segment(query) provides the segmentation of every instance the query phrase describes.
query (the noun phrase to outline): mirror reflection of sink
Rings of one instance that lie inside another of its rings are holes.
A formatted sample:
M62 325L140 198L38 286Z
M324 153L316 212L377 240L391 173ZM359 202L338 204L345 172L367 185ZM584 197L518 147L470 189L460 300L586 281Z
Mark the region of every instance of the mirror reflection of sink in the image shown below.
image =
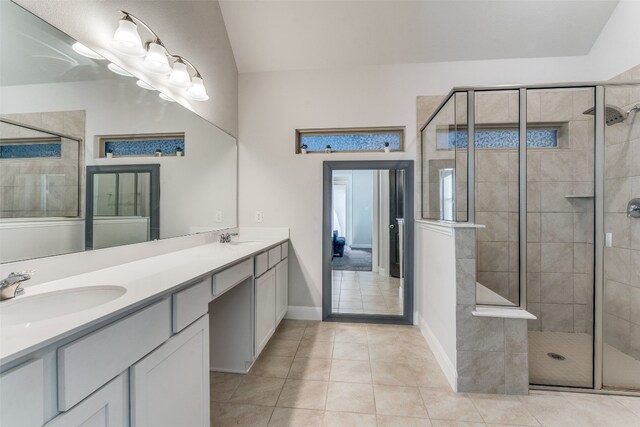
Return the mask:
M239 246L257 244L261 244L265 242L261 241L248 241L250 240L242 241L235 241L233 240L228 243L229 244L233 246Z
M83 287L45 293L32 296L28 296L28 287L24 296L0 303L0 325L5 327L31 323L50 319L78 312L104 304L114 300L126 293L126 288L118 286L95 286L91 287Z

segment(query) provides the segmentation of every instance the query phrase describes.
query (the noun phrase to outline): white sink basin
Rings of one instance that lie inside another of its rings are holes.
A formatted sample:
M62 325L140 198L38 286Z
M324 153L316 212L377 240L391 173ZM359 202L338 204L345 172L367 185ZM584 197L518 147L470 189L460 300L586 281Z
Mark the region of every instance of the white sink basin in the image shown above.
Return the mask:
M235 246L239 246L257 244L261 244L265 242L261 241L235 241L233 240L227 243L230 245Z
M28 296L28 287L25 295L0 303L0 326L5 327L26 324L50 319L78 312L110 302L126 293L126 288L118 286L94 286L92 287L83 287L45 293L32 296Z

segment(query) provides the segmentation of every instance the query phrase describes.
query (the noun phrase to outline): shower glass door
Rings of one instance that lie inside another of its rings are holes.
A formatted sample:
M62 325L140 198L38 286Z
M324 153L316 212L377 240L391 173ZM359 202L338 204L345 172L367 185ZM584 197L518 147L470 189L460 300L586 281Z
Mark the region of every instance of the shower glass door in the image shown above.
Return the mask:
M640 205L640 189L640 84L617 86L607 86L604 91L607 120L605 131L604 204L604 230L605 236L604 269L603 350L603 387L611 389L640 390L640 219L637 211L633 212L632 205Z
M593 108L595 104L595 88L527 90L527 218L527 310L537 316L537 320L529 322L529 363L531 384L591 388L594 384L594 336L593 329L594 297L594 180L595 137Z

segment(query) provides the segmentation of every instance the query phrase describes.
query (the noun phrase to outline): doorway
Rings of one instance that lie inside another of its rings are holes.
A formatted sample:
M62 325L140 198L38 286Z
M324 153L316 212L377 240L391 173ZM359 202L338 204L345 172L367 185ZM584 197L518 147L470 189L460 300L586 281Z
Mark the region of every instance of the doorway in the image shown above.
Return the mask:
M413 161L330 161L324 163L323 248L323 319L377 322L384 323L413 323Z

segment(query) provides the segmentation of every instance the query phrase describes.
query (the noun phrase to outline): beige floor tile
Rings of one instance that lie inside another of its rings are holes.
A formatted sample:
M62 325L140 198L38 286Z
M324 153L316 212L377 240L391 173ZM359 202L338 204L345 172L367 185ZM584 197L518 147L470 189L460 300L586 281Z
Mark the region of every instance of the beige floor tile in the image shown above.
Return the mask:
M216 372L210 372L210 397L211 401L222 402L227 402L231 397L241 382L244 376L239 374L224 373Z
M293 340L301 340L305 331L305 327L289 327L287 328L278 328L272 337L276 339Z
M304 328L308 325L308 321L304 320L288 319L283 319L278 327L283 328Z
M307 328L304 333L303 338L304 340L325 341L333 341L334 339L335 333L334 329Z
M365 297L374 297L377 299L373 300L368 301L370 302L384 302L384 297L383 297L380 289L376 286L361 286L361 294L363 298L363 301L366 301Z
M333 349L333 342L328 341L302 340L297 350L296 357L324 358L330 359L332 355Z
M269 341L266 347L263 352L264 355L273 356L286 356L293 357L296 352L300 342L299 340L293 340L279 339L275 337Z
M383 385L374 385L374 392L376 404L376 413L384 415L392 415L423 418L428 418L427 411L421 398L419 389L415 387L391 386Z
M355 314L359 314L364 313L364 309L362 308L357 308L352 307L348 308L339 308L338 311L340 313Z
M328 381L331 367L331 359L326 358L308 358L304 357L300 358L296 357L291 366L288 377L294 379L319 380Z
M231 403L242 403L267 406L275 406L280 392L284 384L285 380L280 378L271 378L246 375L240 384L233 394L229 401Z
M313 321L307 321L307 324L306 329L333 329L337 328L338 324L337 322Z
M241 425L258 427L267 426L271 415L273 411L273 407L241 404L219 403L212 408L211 414L211 427L229 427Z
M331 412L327 411L325 413L323 426L328 427L376 427L376 415L344 412Z
M439 365L435 359L412 359L407 362L412 368L414 372L414 378L418 386L446 391L452 391L451 385L442 371Z
M368 347L366 344L346 342L335 342L334 345L333 355L333 359L353 360L368 361L369 359Z
M419 389L428 412L431 419L435 419L476 422L482 422L483 420L480 414L476 409L471 400L463 393L446 392L442 391L424 388Z
M570 404L568 400L558 393L550 394L531 394L527 396L519 396L519 398L527 409L543 426L556 427L580 427L595 426L586 414L576 407Z
M339 309L363 309L363 304L361 300L353 301L354 300L349 300L345 301L341 300L339 303Z
M372 384L345 383L341 382L330 382L327 395L326 408L327 411L353 412L375 414L375 408Z
M371 364L372 376L374 384L383 385L417 386L414 370L410 365L401 363L387 362L381 362L373 361Z
M431 420L432 426L435 427L486 427L486 424L482 422L470 422L450 420Z
M365 328L354 329L350 328L339 328L336 330L335 341L338 342L343 342L358 343L367 344L367 334Z
M324 381L298 380L293 379L288 379L285 383L277 402L276 406L283 407L306 409L311 409L324 410L327 392L328 383Z
M485 422L499 424L510 424L526 426L540 426L540 423L533 417L516 396L490 395L468 394L473 403Z
M319 410L284 408L276 407L269 422L269 426L276 427L321 427L324 416L324 412Z
M377 426L380 427L431 427L431 423L429 419L423 418L419 418L401 417L395 416L377 415Z
M369 361L363 361L345 360L333 359L331 367L330 380L335 381L357 383L372 383L371 369Z
M393 310L390 310L386 304L376 303L363 303L363 309L365 313L372 314L393 314Z
M618 427L635 427L640 426L640 419L633 413L612 396L581 393L563 393L567 400L582 413L588 417L593 424L600 426L607 424Z
M286 378L288 375L290 367L293 361L293 357L287 356L263 356L261 355L253 365L249 373L250 375L255 376L278 378Z

